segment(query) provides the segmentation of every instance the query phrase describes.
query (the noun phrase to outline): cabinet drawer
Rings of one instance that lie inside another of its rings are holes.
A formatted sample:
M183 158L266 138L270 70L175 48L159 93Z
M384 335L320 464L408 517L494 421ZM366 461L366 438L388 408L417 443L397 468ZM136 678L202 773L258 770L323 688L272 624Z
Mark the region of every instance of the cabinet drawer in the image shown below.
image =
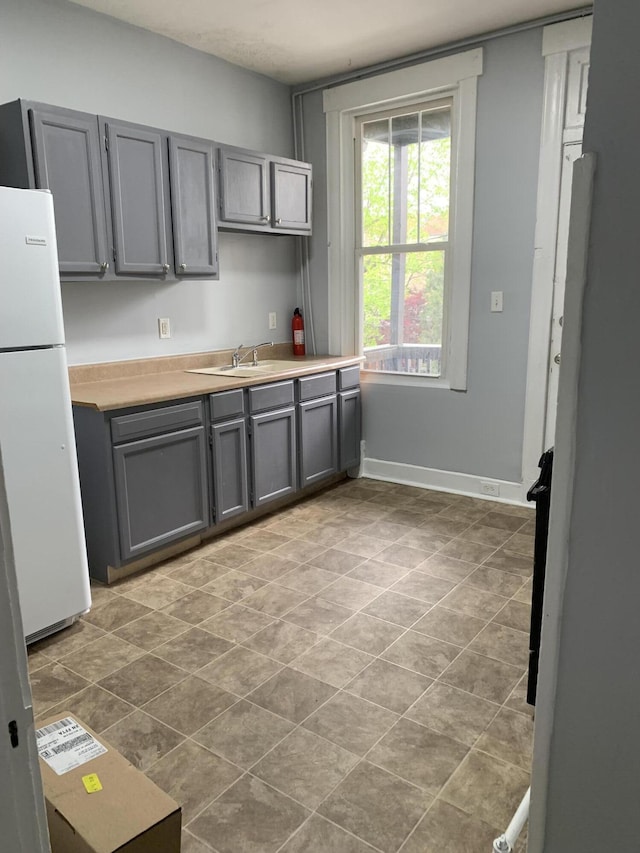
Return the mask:
M248 388L249 400L249 411L253 413L264 411L290 405L294 402L294 384L292 380L253 387Z
M333 372L304 377L298 379L299 385L299 400L302 402L313 399L334 394L336 391L336 374Z
M245 408L244 393L243 389L236 389L230 391L213 394L209 396L211 419L215 421L225 419L238 417L245 413Z
M113 442L117 443L160 434L164 432L177 430L200 425L203 421L203 410L201 401L192 402L134 413L124 416L113 418L111 422L111 433Z
M338 373L339 389L340 391L347 390L358 387L360 383L360 369L359 365L339 369Z

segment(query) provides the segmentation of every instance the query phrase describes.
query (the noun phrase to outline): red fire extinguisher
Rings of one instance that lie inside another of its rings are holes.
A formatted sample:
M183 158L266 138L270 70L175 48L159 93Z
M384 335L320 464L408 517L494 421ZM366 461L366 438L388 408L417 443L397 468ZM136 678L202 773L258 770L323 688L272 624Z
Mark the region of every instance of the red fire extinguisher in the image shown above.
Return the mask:
M293 355L296 356L305 356L305 351L304 322L299 308L296 306L292 319Z

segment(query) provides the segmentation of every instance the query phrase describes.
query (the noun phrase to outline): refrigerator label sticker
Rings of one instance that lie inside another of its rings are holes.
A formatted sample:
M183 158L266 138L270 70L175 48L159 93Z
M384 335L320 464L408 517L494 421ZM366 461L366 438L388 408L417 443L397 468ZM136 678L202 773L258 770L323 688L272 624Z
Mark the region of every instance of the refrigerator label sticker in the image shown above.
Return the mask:
M57 722L36 730L36 739L39 755L54 771L58 775L62 775L82 765L107 752L106 748L78 723L74 719L67 717Z
M42 246L47 246L47 238L38 236L26 235L25 240L27 245Z

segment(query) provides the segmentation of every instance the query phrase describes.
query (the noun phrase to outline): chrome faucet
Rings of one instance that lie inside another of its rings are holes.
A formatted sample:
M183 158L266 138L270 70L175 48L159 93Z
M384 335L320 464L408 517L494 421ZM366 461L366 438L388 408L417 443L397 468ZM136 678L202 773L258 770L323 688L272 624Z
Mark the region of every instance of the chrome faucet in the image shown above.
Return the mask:
M241 357L240 352L245 346L241 343L232 354L232 365L234 368L238 367L241 363L252 351L253 355L252 363L254 367L258 365L258 357L257 352L259 348L266 346L273 346L273 341L261 343L248 347L246 352Z

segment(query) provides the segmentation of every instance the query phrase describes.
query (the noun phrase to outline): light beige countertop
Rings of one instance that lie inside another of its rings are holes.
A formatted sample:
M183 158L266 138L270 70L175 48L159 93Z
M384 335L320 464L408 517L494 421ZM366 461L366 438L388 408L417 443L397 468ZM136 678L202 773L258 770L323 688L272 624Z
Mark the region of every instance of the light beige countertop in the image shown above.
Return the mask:
M263 384L321 371L358 364L363 360L357 356L305 356L294 359L300 365L298 370L290 370L248 378L209 375L186 372L195 368L212 367L230 363L232 350L125 361L73 366L69 368L72 403L104 411L191 397L258 384ZM261 359L266 362L281 359L293 360L291 344L276 344L267 354L262 350Z

